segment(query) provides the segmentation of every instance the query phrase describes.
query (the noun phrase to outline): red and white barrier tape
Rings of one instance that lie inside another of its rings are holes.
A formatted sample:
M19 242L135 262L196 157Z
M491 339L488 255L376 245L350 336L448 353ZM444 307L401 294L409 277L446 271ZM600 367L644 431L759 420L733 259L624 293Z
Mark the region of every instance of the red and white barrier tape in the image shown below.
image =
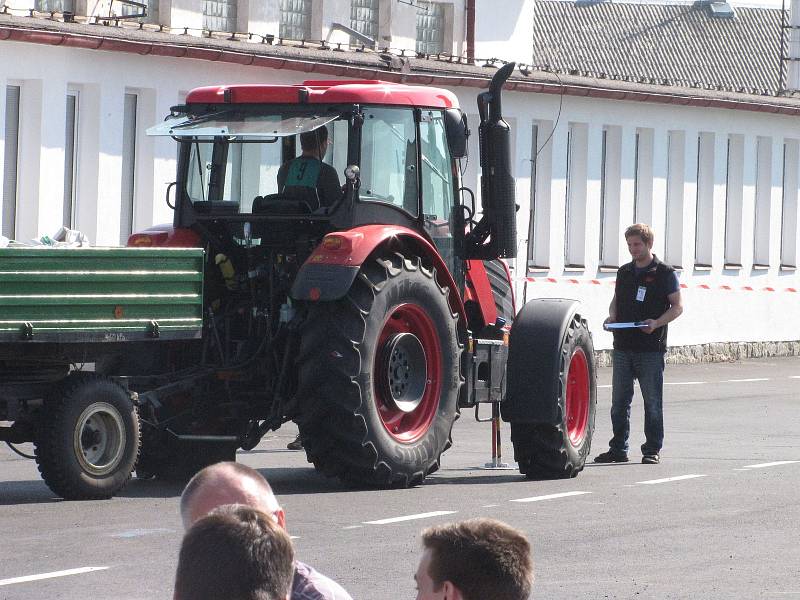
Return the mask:
M707 284L699 284L691 286L685 283L681 283L680 288L685 289L721 290L728 291L744 291L781 292L797 293L799 289L792 287L788 287L781 289L769 286L761 288L756 288L752 286L737 286L725 285L711 286ZM549 277L517 277L516 281L524 281L527 283L558 283L598 285L615 285L615 279L606 279L602 280L594 279L557 278Z

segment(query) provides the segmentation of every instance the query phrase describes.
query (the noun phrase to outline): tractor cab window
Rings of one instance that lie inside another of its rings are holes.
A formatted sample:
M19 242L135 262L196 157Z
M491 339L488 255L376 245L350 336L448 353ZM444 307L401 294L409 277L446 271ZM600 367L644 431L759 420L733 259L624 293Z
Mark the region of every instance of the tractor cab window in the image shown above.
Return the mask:
M277 173L281 163L280 145L273 143L238 143L219 138L214 140L196 141L190 145L187 178L187 193L193 203L205 203L223 208L228 207L232 212L250 213L253 200L258 195L277 193Z
M424 227L433 240L445 260L452 267L454 253L452 216L454 212L454 191L452 163L446 136L443 111L423 110L420 115L419 131L420 135L421 166L422 199Z
M413 109L368 107L364 109L360 171L361 184L359 195L361 201L388 203L402 209L416 217L419 212L417 181L416 152L417 142Z
M319 114L300 114L294 111L283 114L258 114L237 110L222 111L206 115L177 115L148 130L149 135L174 137L182 142L186 153L185 192L197 210L242 213L251 213L255 197L278 193L277 175L283 159L282 140L326 126L338 148L328 154L325 159L341 173L346 165L348 125L338 112L323 112Z

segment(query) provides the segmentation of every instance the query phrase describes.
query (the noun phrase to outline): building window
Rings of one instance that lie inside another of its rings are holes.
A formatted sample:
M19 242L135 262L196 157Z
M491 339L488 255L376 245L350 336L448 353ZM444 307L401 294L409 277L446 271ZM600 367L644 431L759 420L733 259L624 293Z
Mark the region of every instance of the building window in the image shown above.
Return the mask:
M600 267L618 267L620 263L620 249L621 233L620 229L622 200L623 168L623 132L622 127L609 125L603 127L601 145L600 194L599 219L600 224L598 258Z
M75 205L77 173L78 126L79 110L79 95L77 91L69 91L66 100L65 138L64 149L64 176L62 222L63 226L69 228L74 228L76 211Z
M417 36L416 45L416 52L423 54L440 54L444 51L445 15L443 4L435 2L422 3L418 4L416 20L416 32Z
M725 208L724 261L725 266L740 267L742 262L741 252L742 248L742 219L744 157L744 138L740 135L730 135L727 144L727 162Z
M354 30L369 38L374 41L377 41L378 37L379 9L379 0L351 0L351 18L350 27ZM360 41L351 37L351 44L356 45L361 45Z
M797 140L787 140L784 145L783 184L782 205L781 252L781 266L788 267L797 267L798 218L798 165L800 158L800 145Z
M667 200L665 229L664 233L665 247L665 260L675 267L682 269L683 216L686 152L686 133L682 131L669 131L668 135Z
M145 13L146 17L140 17L140 21L147 23L159 23L159 4L158 0L135 0L137 3L146 5L144 7L126 3L123 1L117 0L118 4L121 4L121 16L128 16L128 17Z
M753 262L754 266L763 267L769 266L770 229L770 215L772 188L772 139L767 137L759 137L757 143L756 176L755 202L754 213L754 247Z
M699 133L697 145L698 151L697 168L696 203L695 252L695 262L696 266L710 267L712 262L713 234L714 173L714 164L715 160L714 151L715 137L713 133Z
M311 35L311 22L312 0L280 0L280 16L279 35L281 39L302 40L310 39Z
M3 176L2 189L2 228L0 232L9 239L15 239L16 235L17 176L19 141L20 101L20 87L11 85L6 87L5 112Z
M542 211L538 204L540 196L537 189L539 131L541 131L538 123L534 122L532 129L532 154L530 178L530 209L528 239L528 250L527 257L529 266L544 266L537 261L539 254L537 244L539 232L541 228Z
M584 123L572 123L569 128L567 146L566 206L565 211L565 266L569 268L584 268L586 237L585 233L586 219L588 132L588 126Z
M137 118L138 98L135 93L126 93L124 96L123 117L121 193L120 236L120 240L123 245L133 231L134 219L135 191Z
M236 0L204 0L203 19L203 29L210 31L236 32L237 28L237 4Z
M608 132L605 127L602 132L601 153L600 190L600 205L599 209L600 213L599 226L599 264L604 266L606 257L605 245L606 235L606 220L607 216L606 195L608 190L607 185L607 154Z
M59 13L70 12L74 13L74 0L35 0L34 7L36 11L43 12L54 12Z

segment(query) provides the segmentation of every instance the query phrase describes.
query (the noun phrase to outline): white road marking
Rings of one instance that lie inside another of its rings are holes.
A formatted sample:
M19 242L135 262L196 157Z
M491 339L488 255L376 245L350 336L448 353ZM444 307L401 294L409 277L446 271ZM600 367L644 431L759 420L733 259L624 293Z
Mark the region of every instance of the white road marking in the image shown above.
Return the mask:
M421 519L452 514L454 514L458 511L434 511L432 512L422 513L390 518L364 522L364 524L377 525L389 524L394 523Z
M800 379L800 376L791 376L788 378L796 379Z
M85 567L66 570L32 575L6 579L0 580L0 586L5 586L15 584L35 581L53 578L68 576L92 572L97 571L106 570L110 567L104 566L100 566L98 567Z
M605 385L597 385L598 390L599 389L604 388L612 388L612 385L608 384L608 385L603 384Z
M346 526L341 529L345 530L349 530L363 528L363 526L361 525L354 525L350 526Z
M133 538L162 533L175 533L175 529L159 528L152 529L136 529L122 532L110 535L114 538Z
M686 382L664 382L664 385L699 385L708 383L709 382L699 381L688 381Z
M481 506L484 508L490 508L497 507L500 505L496 504L487 504L489 505L485 505Z
M586 491L573 491L571 492L559 493L540 496L509 500L512 502L525 503L542 501L561 498L582 495L593 493Z
M743 379L735 379L723 380L721 381L722 383L727 382L753 382L770 381L770 379L768 378L747 378Z
M685 475L653 480L651 480L636 482L637 484L648 485L657 484L690 479L705 477L707 475L699 474L692 474L688 475Z
M778 461L744 466L743 469L753 469L764 468L783 465L799 463L800 461L796 460L789 460L785 461Z

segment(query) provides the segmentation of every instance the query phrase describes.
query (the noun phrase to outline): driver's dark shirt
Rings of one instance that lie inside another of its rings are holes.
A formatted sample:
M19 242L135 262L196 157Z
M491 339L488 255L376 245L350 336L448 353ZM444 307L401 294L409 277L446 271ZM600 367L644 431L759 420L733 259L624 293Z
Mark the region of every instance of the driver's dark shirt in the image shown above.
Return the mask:
M330 206L340 199L342 195L341 187L336 170L329 164L322 162L318 178L316 182L316 188L318 193L321 206L326 207ZM277 180L279 193L282 193L285 187L290 187L292 183L286 181L287 175L290 165L296 161L317 161L318 159L312 157L300 156L281 165L277 175Z

